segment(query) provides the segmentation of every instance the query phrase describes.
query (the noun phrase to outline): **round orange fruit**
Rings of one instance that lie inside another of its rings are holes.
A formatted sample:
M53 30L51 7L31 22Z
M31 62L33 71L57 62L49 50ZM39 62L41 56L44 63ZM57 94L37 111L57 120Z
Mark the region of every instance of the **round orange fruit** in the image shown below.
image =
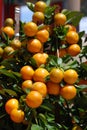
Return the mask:
M74 44L70 45L67 49L67 53L71 55L71 56L75 56L79 54L81 50L80 46L77 44Z
M36 23L32 22L27 22L29 23L25 23L24 28L24 32L26 35L31 37L36 35L36 34L38 30L38 25L37 27Z
M38 67L42 64L46 64L47 58L48 58L48 54L44 53L37 53L33 55L34 60L35 60Z
M46 86L47 84L47 93L53 95L58 95L60 91L60 85L51 81L47 82Z
M37 24L40 24L44 22L45 17L43 12L34 12L33 16L32 17L32 21Z
M21 123L24 119L24 115L25 117L24 111L23 111L19 109L15 109L17 108L14 109L11 111L10 116L11 120L16 123Z
M38 107L42 104L43 100L42 95L37 91L31 91L26 97L26 103L29 107L33 108L37 108Z
M79 36L77 32L73 31L69 31L66 36L66 40L68 43L69 44L77 44L79 40Z
M42 82L46 82L46 77L49 76L49 72L44 68L37 68L34 73L33 78L33 80L39 82L37 81Z
M35 82L34 84L33 82L32 89L32 90L37 91L44 97L46 96L47 92L47 87L45 83L41 82Z
M50 80L55 83L60 83L63 79L64 75L62 70L58 68L53 68L50 72Z
M73 69L69 69L65 71L64 74L64 81L69 84L73 84L77 81L78 77L78 73Z
M47 7L47 4L43 1L37 1L35 4L34 9L35 13L36 11L43 12L44 12L46 7Z
M77 92L76 88L72 85L67 85L63 86L60 90L60 95L67 100L71 100L72 99L76 96Z
M39 30L36 34L36 38L38 39L43 43L45 43L49 38L49 33L46 29L43 29Z
M28 65L26 65L22 67L20 71L21 75L24 80L31 80L33 77L34 71L32 67Z
M66 23L65 28L68 28L68 31L75 31L76 33L76 27L72 25L68 24L67 25Z
M14 39L10 42L10 46L13 48L15 49L13 50L20 49L21 48L21 44L20 40L16 39Z
M7 100L5 105L5 109L8 114L10 114L12 110L16 108L17 110L19 106L19 103L17 99L13 98L12 98L8 100Z
M2 31L10 38L12 38L13 37L15 33L12 27L8 26L7 26L5 27L4 27Z
M60 25L64 25L67 19L65 15L62 13L58 13L54 15L54 20L55 24L59 26Z
M14 20L11 18L6 18L5 20L5 24L4 22L5 26L9 26L13 27L14 23Z
M33 84L32 80L26 80L22 82L22 88L24 92L26 89L27 89L31 90L32 88L32 84Z
M37 39L32 39L28 41L27 44L27 50L32 53L36 53L40 52L42 47L42 43Z

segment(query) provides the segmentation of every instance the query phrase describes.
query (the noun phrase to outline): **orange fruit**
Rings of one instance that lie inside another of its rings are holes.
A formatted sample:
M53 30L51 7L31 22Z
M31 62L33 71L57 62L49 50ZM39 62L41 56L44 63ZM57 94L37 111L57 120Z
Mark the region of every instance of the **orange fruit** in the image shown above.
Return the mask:
M40 12L34 12L33 16L32 17L32 21L37 24L38 24L41 23L39 24L43 23L45 18L44 13Z
M53 95L58 95L60 90L60 88L59 84L55 83L51 81L47 82L46 86L47 84L47 93Z
M78 77L78 75L76 71L72 69L69 69L65 71L64 74L64 81L69 84L73 84L77 81Z
M10 114L10 117L12 121L16 123L21 123L24 119L24 115L25 117L24 111L23 111L19 109L19 110L15 108L15 109L12 110Z
M12 98L8 100L7 100L5 104L5 109L8 114L10 114L12 110L16 108L17 110L19 106L19 103L17 99L13 98Z
M73 31L69 31L66 36L66 41L70 44L77 44L79 40L79 36L77 32Z
M61 13L58 13L54 15L54 20L55 24L59 26L60 25L64 25L67 19L65 15Z
M64 75L62 70L58 68L53 68L50 72L50 80L55 83L60 83L63 79Z
M37 108L38 107L41 105L43 101L42 96L38 91L31 91L26 97L26 103L29 107L33 108Z
M7 55L15 51L14 50L11 46L6 46L4 49L4 53Z
M36 34L36 38L38 39L43 43L45 43L49 38L49 33L46 29L43 29L39 30Z
M31 37L36 35L36 34L38 30L38 25L37 27L36 23L32 22L27 22L29 23L25 23L24 28L24 32L26 35Z
M61 57L61 58L65 56L67 53L66 49L59 49L59 57Z
M41 51L42 46L41 42L37 39L32 39L28 41L27 44L27 50L32 53L36 53Z
M7 26L5 27L4 27L2 31L10 38L12 38L14 36L15 32L12 27L8 26Z
M37 1L35 4L34 9L35 13L36 11L43 12L44 12L46 7L47 7L47 4L45 2L41 1Z
M48 54L44 53L37 53L33 55L34 60L35 60L38 67L42 64L46 64L47 58L48 58Z
M68 28L68 31L75 31L76 33L76 27L72 25L68 24L67 25L66 23L65 28Z
M0 47L0 56L2 56L4 51L2 47Z
M77 44L74 44L70 45L67 49L68 54L72 55L70 56L75 56L79 54L81 50L80 46Z
M31 80L34 74L34 71L32 67L28 65L24 65L26 66L23 66L20 70L21 75L24 80Z
M45 79L49 74L49 72L44 68L37 68L34 73L33 78L34 81L41 82L45 82L47 80Z
M13 27L14 23L14 20L11 18L6 18L5 20L5 24L4 22L5 26L9 26Z
M10 46L13 48L15 49L13 50L20 49L21 48L21 44L20 40L16 39L14 39L10 42Z
M21 86L24 92L26 89L30 89L31 91L32 88L32 84L33 84L32 80L26 80L22 82L22 86Z
M78 126L74 120L75 123L73 124L75 124L72 129L73 130L83 130L81 126L80 128L79 124Z
M41 82L35 82L34 84L33 82L32 89L33 91L37 91L43 96L41 97L45 97L47 93L47 87L45 83Z
M61 87L60 91L60 95L67 100L71 100L72 99L76 96L77 92L76 88L72 85L66 85L63 87Z
M15 51L14 50L11 46L7 46L4 48L3 57L5 58L9 58L13 57L13 54L11 54Z

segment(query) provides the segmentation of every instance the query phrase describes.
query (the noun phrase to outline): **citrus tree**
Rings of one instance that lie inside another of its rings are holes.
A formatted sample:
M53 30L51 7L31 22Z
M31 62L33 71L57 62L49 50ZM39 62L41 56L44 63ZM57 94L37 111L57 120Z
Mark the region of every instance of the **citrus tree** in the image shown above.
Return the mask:
M48 6L44 1L39 1L34 4L28 2L27 7L33 11L32 21L26 23L20 22L20 37L16 39L14 30L15 24L13 20L9 18L7 18L4 25L1 29L0 36L0 129L7 130L53 130L86 130L87 128L87 82L87 46L85 45L86 39L83 41L84 32L78 32L77 27L81 18L84 15L77 11L71 11L64 9L60 13L57 6Z

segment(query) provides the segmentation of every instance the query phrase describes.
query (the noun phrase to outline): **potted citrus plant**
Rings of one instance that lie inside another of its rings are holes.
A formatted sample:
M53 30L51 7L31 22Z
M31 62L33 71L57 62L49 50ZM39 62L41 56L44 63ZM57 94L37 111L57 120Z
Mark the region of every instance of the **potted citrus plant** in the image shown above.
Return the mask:
M1 28L0 43L0 123L0 129L7 130L40 130L86 130L87 128L86 122L87 122L87 87L87 47L83 45L82 37L84 36L84 32L78 32L76 28L79 22L82 17L84 15L77 11L71 11L64 9L60 13L57 6L48 6L44 1L39 1L34 4L28 2L27 5L33 12L32 20L26 23L20 22L20 35L17 39L14 34L14 22L11 26L7 24Z

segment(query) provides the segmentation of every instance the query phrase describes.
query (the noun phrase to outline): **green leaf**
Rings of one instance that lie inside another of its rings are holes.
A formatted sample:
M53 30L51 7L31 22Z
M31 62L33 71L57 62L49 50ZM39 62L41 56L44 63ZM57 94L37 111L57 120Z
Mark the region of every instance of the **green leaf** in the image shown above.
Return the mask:
M70 10L64 9L60 12L66 15L70 12L68 11Z
M4 117L5 116L7 115L5 114L1 114L0 117L0 119Z
M17 72L12 71L12 75L13 74L17 77L21 78L21 74Z
M62 62L62 58L58 58L57 62L60 66L61 65L63 61Z
M37 64L34 58L31 57L29 60L30 65L34 66L32 67L37 67Z
M67 19L67 20L66 24L71 23L73 24L71 25L77 26L78 25L80 21L83 16L84 15L80 12L78 11L74 11L64 10L61 12L64 13L66 15Z
M12 96L17 96L17 93L14 91L10 89L3 89L4 92L7 93Z
M72 61L66 65L64 64L63 66L64 70L71 69L76 69L78 67L78 63L75 59L74 61Z
M48 6L45 10L44 15L45 15L45 19L44 23L47 24L47 25L52 23L53 22L53 18L54 12L56 8L56 6L51 6L53 7Z
M79 36L79 38L82 38L84 36L85 32L86 31L81 31L83 32L78 32Z
M5 43L1 42L0 45L0 47L5 47L7 45Z
M43 127L42 127L38 125L34 124L31 126L31 130L44 130Z
M81 66L87 73L87 64L83 63L82 62Z
M41 113L39 113L38 118L46 125L47 124L47 120L45 115Z
M26 2L27 7L32 11L34 12L34 4L30 2Z
M79 97L77 96L76 95L75 101L75 105L77 108L81 108L82 109L87 110L87 97L84 95L83 95Z
M63 62L63 63L67 63L73 58L71 56L67 54L68 55L66 55L62 58Z
M4 90L0 90L0 95L5 95L5 91Z
M54 126L52 126L49 124L46 125L47 129L48 130L59 130Z
M15 76L14 75L13 73L12 75L12 71L9 71L4 69L0 69L0 73L7 76L16 80L17 80Z
M87 85L86 85L82 84L84 85L79 85L77 86L78 92L82 91L87 88Z
M44 0L47 5L51 5L50 4L52 0Z
M52 112L54 108L54 106L48 102L44 102L40 107L44 110Z

